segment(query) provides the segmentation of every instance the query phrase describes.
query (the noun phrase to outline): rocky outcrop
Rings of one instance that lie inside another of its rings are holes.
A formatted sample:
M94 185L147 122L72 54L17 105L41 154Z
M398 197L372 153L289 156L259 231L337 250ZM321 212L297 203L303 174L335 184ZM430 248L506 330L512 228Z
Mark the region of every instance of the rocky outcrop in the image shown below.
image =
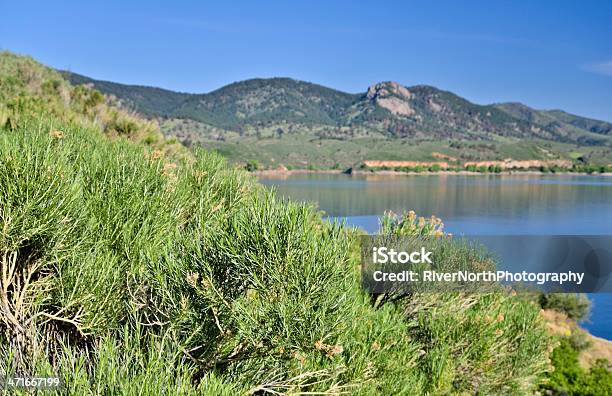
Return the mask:
M454 162L458 161L459 160L455 157L452 157L452 156L437 152L433 152L432 151L431 156L437 159L444 159Z
M364 165L371 168L393 168L408 167L412 168L419 167L427 167L427 168L438 165L441 169L448 169L450 165L446 162L433 162L411 161L388 161L372 160L364 161Z
M552 168L550 167L569 168L572 166L572 162L568 160L520 160L507 159L503 160L477 161L467 162L463 164L464 168L473 167L479 168L484 167L498 167L503 170L522 169L538 169L542 167ZM420 167L429 168L433 166L438 166L441 170L450 169L449 162L443 161L435 161L431 162L423 161L400 161L370 160L365 160L364 165L370 168L399 168L403 167L412 168ZM456 160L452 157L437 153L434 157L442 159L446 159L451 161Z
M415 110L411 107L409 102L413 95L407 88L396 82L382 82L369 87L366 96L370 100L379 106L388 110L395 115L410 116L415 114Z
M466 162L463 167L491 167L489 166L499 167L504 170L508 169L532 169L544 167L555 167L568 168L572 166L572 162L568 160L520 160L506 159L501 161L482 161Z

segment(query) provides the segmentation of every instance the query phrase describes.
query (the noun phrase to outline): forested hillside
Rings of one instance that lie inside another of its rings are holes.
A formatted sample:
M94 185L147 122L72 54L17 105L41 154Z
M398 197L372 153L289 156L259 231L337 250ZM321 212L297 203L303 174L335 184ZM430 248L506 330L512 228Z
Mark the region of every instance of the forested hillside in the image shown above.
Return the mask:
M560 111L542 111L517 103L478 105L450 92L427 86L405 87L395 82L384 82L372 85L363 93L350 94L307 82L286 78L254 79L234 83L205 94L186 94L150 87L134 86L95 80L72 73L63 73L74 84L85 84L117 98L125 106L159 121L165 136L174 136L188 146L199 145L219 151L232 162L243 163L254 161L267 168L279 167L321 169L354 167L367 160L406 160L433 161L437 152L463 162L497 160L509 158L517 160L580 160L582 165L605 166L612 163L612 139L610 132L612 124L576 116Z

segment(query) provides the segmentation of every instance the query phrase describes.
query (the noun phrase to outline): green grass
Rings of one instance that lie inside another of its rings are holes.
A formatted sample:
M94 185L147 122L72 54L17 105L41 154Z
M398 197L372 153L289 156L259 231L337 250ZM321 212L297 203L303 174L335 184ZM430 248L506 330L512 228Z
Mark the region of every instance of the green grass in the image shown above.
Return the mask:
M357 166L367 160L443 161L434 157L432 153L441 153L458 159L457 166L467 161L500 160L510 158L518 160L537 159L543 160L560 159L574 160L571 153L576 149L576 145L541 141L523 141L512 138L504 138L488 142L482 142L455 140L424 140L386 139L363 137L348 140L320 139L311 135L285 135L281 138L265 138L243 137L229 138L225 141L211 140L202 141L200 145L209 150L216 150L232 163L243 165L252 160L259 162L263 167L275 169L282 165L289 168L306 169L313 166L317 169L344 169ZM609 147L581 147L589 163L607 165L612 155Z

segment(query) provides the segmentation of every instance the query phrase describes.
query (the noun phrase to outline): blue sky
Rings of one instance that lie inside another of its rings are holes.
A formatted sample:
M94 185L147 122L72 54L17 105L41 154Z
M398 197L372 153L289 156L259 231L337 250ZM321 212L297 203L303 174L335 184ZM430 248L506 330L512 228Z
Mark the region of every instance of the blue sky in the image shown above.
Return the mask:
M380 1L308 1L248 2L234 1L210 2L164 1L132 2L107 0L103 2L33 2L0 0L3 4L0 28L0 48L31 55L46 64L98 78L126 83L152 85L186 92L207 92L231 82L255 77L286 76L318 83L349 92L364 92L367 86L379 81L394 80L406 85L428 84L452 91L477 103L520 101L537 108L559 108L578 114L612 121L612 1Z

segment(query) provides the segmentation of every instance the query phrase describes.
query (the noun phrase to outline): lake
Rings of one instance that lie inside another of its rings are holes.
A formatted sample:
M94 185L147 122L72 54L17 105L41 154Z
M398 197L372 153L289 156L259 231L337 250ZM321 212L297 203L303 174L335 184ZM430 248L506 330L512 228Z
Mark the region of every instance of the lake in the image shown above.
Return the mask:
M410 209L423 216L437 215L445 222L445 231L460 235L561 235L565 234L592 235L612 235L612 178L604 176L542 175L407 175L398 176L376 175L298 174L260 178L261 183L276 189L279 195L294 200L315 202L328 218L344 220L350 225L360 227L371 233L376 232L380 215L389 210L399 214ZM612 294L590 294L593 304L590 321L583 324L592 334L612 340Z

